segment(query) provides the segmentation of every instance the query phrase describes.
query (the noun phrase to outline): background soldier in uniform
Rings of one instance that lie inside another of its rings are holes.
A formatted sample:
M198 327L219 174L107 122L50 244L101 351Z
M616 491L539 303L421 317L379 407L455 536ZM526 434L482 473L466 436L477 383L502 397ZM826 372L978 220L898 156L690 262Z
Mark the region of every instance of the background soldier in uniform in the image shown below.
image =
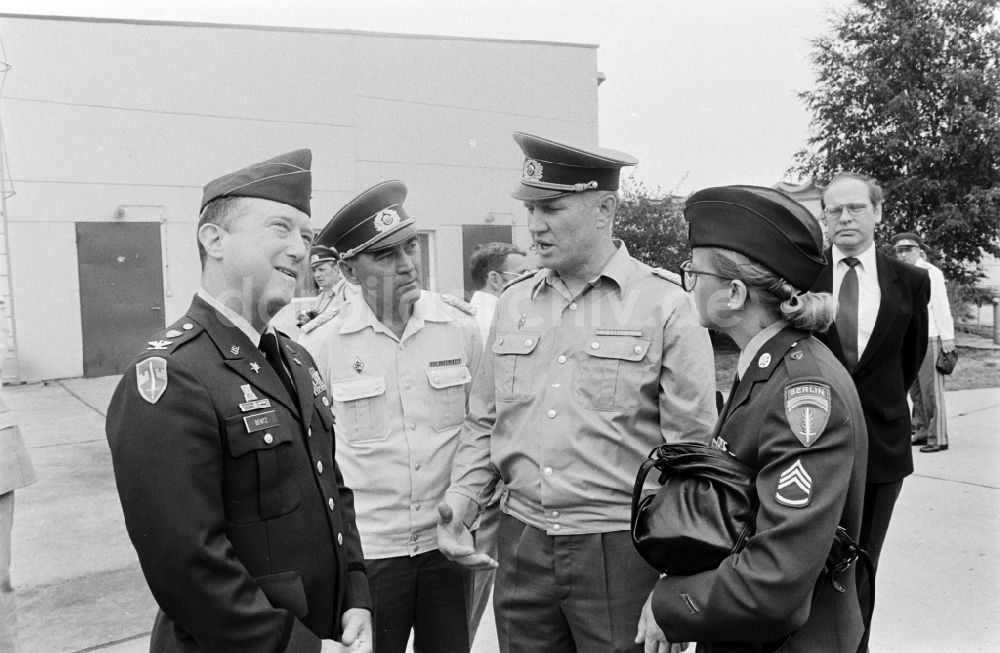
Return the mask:
M528 226L543 269L509 285L499 301L484 360L477 375L445 505L440 506L439 543L447 555L474 568L489 568L497 562L475 551L468 528L491 497L496 478L504 480L494 604L502 652L641 651L633 641L642 606L659 576L635 551L628 532L631 492L637 470L652 448L666 441L707 440L716 417L713 355L706 330L699 326L692 304L676 282L630 257L624 244L611 238L621 167L637 163L630 155L600 148L581 148L518 132L514 136L525 156L520 186L512 194L528 208Z
M202 285L185 316L156 337L123 376L109 405L106 427L126 526L153 595L160 607L153 628L150 651L236 653L371 651L369 599L352 497L335 462L329 397L312 359L304 349L267 326L271 317L291 300L310 242L311 152L300 149L219 178L205 187L197 236L202 259Z
M337 309L317 318L300 340L313 355L330 386L337 426L337 446L346 481L354 489L372 596L375 649L380 653L404 653L412 628L415 650L448 653L470 650L469 611L470 573L438 552L435 509L448 485L460 427L465 416L471 378L481 359L482 344L471 306L455 298L421 290L420 248L414 223L403 207L407 187L400 181L386 181L368 189L337 212L316 241L321 245L333 247L340 253L343 276L360 290Z

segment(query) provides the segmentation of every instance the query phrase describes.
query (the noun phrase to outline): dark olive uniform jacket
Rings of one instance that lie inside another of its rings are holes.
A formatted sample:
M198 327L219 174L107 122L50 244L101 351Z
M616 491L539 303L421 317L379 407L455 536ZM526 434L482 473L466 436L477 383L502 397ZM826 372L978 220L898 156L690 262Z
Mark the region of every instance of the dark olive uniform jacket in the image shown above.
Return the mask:
M870 339L852 374L866 416L869 439L868 483L887 483L899 481L913 472L910 412L906 394L916 378L927 349L928 317L927 306L930 295L930 282L926 271L876 251L876 269L881 295L877 316ZM817 335L842 362L845 358L835 323L826 333ZM813 289L818 292L832 292L833 267L827 264ZM826 260L833 260L829 249Z
M774 651L792 631L794 635L781 650L785 652L855 652L861 638L863 626L852 569L836 575L844 591L837 591L825 577L817 584L839 523L857 540L861 520L867 447L864 418L854 385L846 371L825 346L804 332L786 327L762 346L727 404L716 428L714 446L730 451L741 461L757 470L756 489L760 502L755 531L742 551L727 558L719 568L689 576L665 576L655 586L652 611L669 642L699 641L699 653ZM796 403L809 396L820 398L807 404ZM813 435L798 437L793 429Z
M256 345L196 296L186 316L154 339L124 375L109 405L106 428L126 525L150 589L160 607L152 633L151 652L319 652L322 640L339 638L342 612L353 607L369 607L368 588L355 518L353 497L334 462L333 424L328 395L311 356L295 342L279 335L281 350L298 392L293 400ZM141 383L156 403L150 403L138 389ZM165 380L166 387L157 399L155 393Z

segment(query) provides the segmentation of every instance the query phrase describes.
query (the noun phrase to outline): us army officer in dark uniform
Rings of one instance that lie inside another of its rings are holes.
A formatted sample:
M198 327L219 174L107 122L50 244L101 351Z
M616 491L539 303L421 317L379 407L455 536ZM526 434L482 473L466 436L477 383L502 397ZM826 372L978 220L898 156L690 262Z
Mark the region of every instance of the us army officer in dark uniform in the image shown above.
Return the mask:
M201 286L185 316L152 339L119 383L109 407L106 427L127 528L159 610L154 623L150 647L152 652L313 652L346 651L370 653L372 639L368 591L352 496L335 464L330 399L312 357L301 347L267 325L272 315L290 301L313 235L309 223L311 180L309 150L300 150L248 167L206 185L197 235L202 262Z
M800 292L813 286L824 265L820 225L805 208L772 189L743 186L705 189L693 195L685 206L693 258L682 267L685 289L692 293L702 324L726 332L739 345L738 380L715 428L713 444L757 470L756 489L760 503L754 531L742 551L729 557L716 569L688 576L666 576L660 580L644 610L638 639L646 638L646 651L666 650L652 619L671 642L698 641L700 651L774 651L783 644L782 652L854 652L864 631L851 568L828 579L822 570L839 524L856 540L860 526L866 465L867 439L863 413L852 379L827 348L809 334L827 328L835 314L834 299L827 293Z

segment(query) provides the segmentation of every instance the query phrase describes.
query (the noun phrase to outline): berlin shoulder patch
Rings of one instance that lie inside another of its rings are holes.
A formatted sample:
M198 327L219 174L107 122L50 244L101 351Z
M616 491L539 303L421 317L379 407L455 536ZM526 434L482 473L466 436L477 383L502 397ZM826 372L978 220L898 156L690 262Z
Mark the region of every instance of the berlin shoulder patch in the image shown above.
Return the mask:
M821 383L809 382L801 382L784 387L784 406L789 425L793 433L803 446L809 447L816 442L825 429L830 413L831 390L829 386Z
M140 396L150 404L155 404L163 394L168 384L167 361L161 357L149 357L136 364L136 374L137 386Z

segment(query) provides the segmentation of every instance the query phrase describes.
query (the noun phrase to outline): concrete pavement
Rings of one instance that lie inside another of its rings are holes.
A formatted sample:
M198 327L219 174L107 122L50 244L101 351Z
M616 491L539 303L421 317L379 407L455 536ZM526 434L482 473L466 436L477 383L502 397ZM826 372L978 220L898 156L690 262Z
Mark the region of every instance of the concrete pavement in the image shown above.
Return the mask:
M118 377L75 379L5 388L8 403L20 419L40 481L16 494L12 578L18 592L22 641L25 653L137 653L148 650L148 635L155 609L124 529L103 430L105 409ZM882 557L871 649L876 653L908 653L924 651L978 652L1000 650L1000 566L995 559L1000 551L1000 389L948 392L947 397L951 449L938 454L915 454L916 473L905 481ZM497 650L495 629L487 613L473 653L491 653Z

